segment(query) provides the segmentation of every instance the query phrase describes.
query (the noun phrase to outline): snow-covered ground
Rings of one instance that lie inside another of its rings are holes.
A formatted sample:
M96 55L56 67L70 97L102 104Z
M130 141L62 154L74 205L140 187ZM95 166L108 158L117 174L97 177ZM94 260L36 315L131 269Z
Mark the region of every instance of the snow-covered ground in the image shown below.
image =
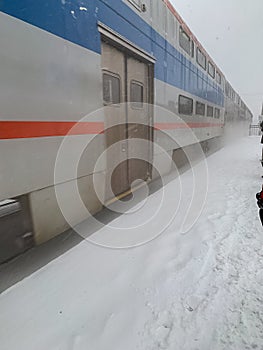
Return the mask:
M176 350L228 350L263 349L263 230L259 221L255 195L260 190L262 169L259 161L261 150L259 137L247 137L227 146L207 159L209 179L207 198L202 212L198 220L188 232L180 233L176 221L172 222L159 237L144 245L130 249L109 249L84 241L66 253L0 295L0 350L7 350L155 350L159 349ZM151 196L152 203L160 203L161 190ZM191 170L181 175L181 180L187 184ZM167 186L172 197L176 184L172 181ZM129 220L124 215L115 220L116 224ZM139 218L144 216L144 206L135 213ZM107 234L107 226L99 234Z

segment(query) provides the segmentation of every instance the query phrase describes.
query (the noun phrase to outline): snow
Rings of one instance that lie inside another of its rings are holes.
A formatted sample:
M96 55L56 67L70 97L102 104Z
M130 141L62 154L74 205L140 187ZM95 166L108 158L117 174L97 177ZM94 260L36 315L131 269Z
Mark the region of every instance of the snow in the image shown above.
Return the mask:
M0 328L1 350L60 350L133 350L137 349L150 350L164 349L171 350L230 350L263 349L263 234L254 194L260 190L262 169L259 161L261 150L259 137L246 137L228 145L207 159L209 182L206 200L202 211L188 231L180 230L180 222L175 218L162 234L145 244L132 249L110 249L87 241L83 242L0 295ZM136 215L139 223L149 209L147 205L129 215L124 215L114 220L113 226L122 227L134 223ZM164 191L160 190L150 196L151 205L159 205ZM191 189L191 169L179 177L180 181ZM173 198L178 179L165 186L169 195ZM98 232L99 239L108 232L107 226ZM191 197L183 192L182 201L186 203ZM171 198L165 198L164 204L174 203ZM183 212L184 205L179 207L177 216Z

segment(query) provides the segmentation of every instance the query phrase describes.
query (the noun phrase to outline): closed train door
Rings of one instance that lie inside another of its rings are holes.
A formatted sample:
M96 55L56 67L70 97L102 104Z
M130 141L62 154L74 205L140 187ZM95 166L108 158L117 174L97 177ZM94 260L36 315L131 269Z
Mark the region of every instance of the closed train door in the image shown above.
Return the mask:
M123 53L112 46L102 42L102 59L103 97L105 108L105 132L107 152L107 177L106 184L111 186L112 190L115 195L124 192L129 188L128 175L128 167L126 153L126 136L127 132L126 127L126 107L124 103L126 99L125 74L125 57ZM106 188L106 197L110 196L109 188Z
M148 85L149 75L149 69L148 65L132 57L127 57L127 99L128 133L128 139L133 141L128 143L128 153L129 157L128 164L128 169L129 183L131 184L138 179L147 180L150 176L151 169L150 162L151 143L147 143L151 140L151 116L149 102L149 89ZM136 138L144 141L142 142L136 142ZM137 158L132 158L134 154Z
M150 142L152 138L151 125L152 121L151 110L148 105L151 101L151 93L153 85L152 65L151 65L132 54L129 50L115 47L111 42L102 41L102 63L103 97L105 109L105 133L107 150L107 186L111 186L114 197L129 190L134 180L139 179L145 180L151 177L151 171L152 143ZM128 142L135 138L144 139L143 150L141 147L136 150L136 142ZM111 199L110 192L106 189L106 199ZM138 154L139 159L135 159L134 154Z

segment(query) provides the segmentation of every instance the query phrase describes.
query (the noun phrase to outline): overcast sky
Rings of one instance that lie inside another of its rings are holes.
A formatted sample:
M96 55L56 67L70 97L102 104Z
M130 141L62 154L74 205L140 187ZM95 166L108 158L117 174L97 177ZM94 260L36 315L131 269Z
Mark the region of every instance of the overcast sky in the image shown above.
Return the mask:
M263 0L170 0L173 4L175 8L222 71L233 87L240 95L251 110L256 118L260 115L263 99Z

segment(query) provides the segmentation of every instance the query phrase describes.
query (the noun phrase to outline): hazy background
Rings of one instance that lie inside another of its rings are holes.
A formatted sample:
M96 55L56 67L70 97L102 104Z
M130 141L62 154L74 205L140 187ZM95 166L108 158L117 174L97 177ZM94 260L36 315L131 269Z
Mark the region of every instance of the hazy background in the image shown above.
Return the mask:
M256 120L261 111L263 99L263 0L170 0L177 11L182 17L203 46L214 60L230 82L233 87L240 95L251 110Z

